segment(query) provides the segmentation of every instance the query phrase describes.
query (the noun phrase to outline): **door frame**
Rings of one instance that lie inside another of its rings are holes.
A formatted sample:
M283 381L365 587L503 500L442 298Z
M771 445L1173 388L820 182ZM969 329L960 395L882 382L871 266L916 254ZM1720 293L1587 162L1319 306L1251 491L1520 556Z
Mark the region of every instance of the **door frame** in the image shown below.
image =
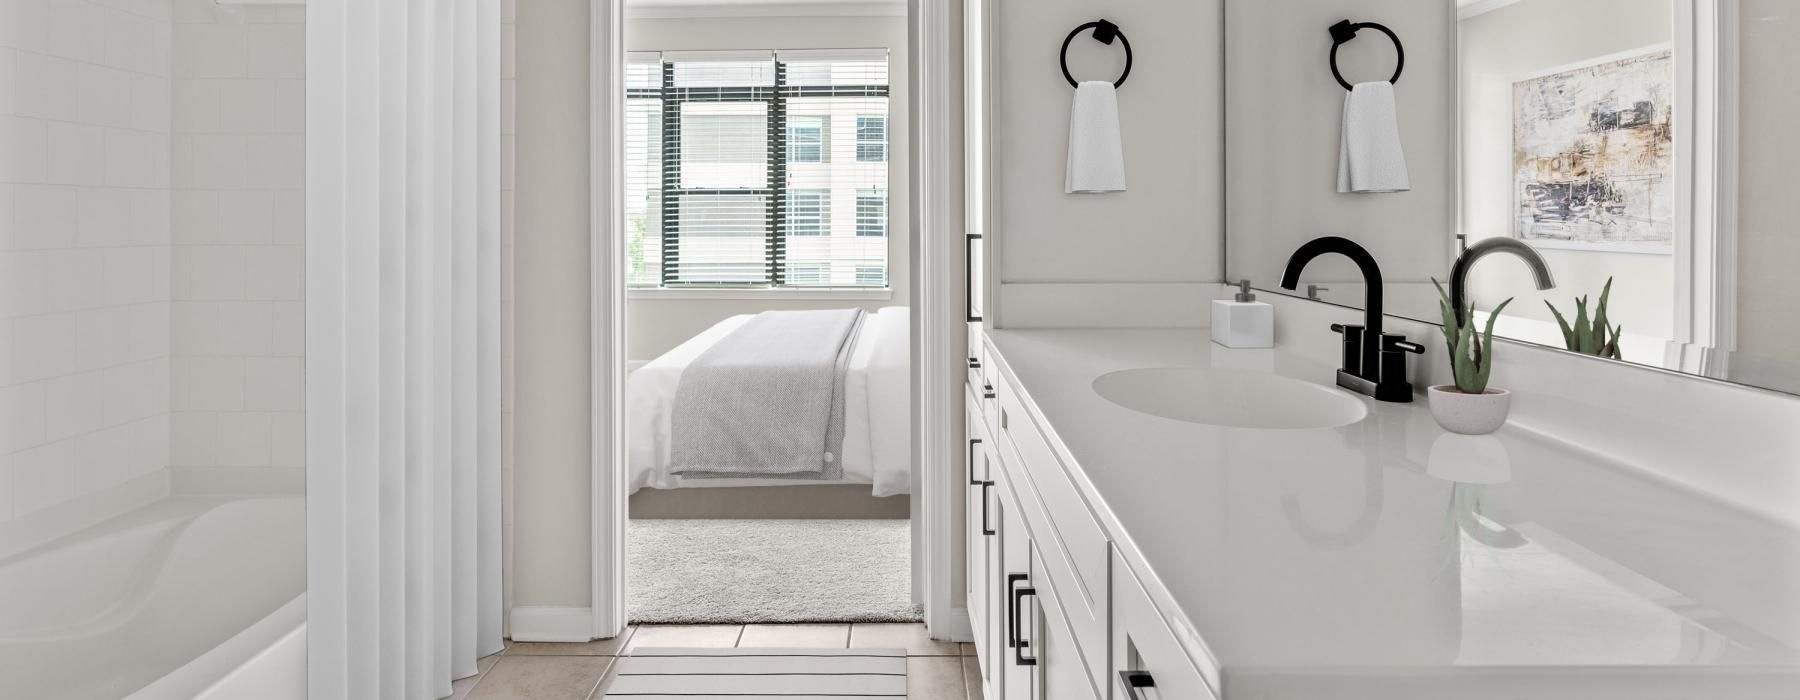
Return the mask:
M960 520L955 441L961 406L955 375L963 319L957 312L962 224L958 192L962 159L959 147L960 116L952 109L961 90L953 28L960 19L955 0L908 0L911 124L911 253L912 359L914 511L914 582L923 582L923 591L914 591L934 638L968 640L972 633L965 606L952 607L960 582L955 579L955 546ZM624 120L624 1L590 0L590 225L591 459L591 529L592 637L605 638L621 635L628 623L624 592L627 501L624 405L624 277L616 273L625 258L620 126Z

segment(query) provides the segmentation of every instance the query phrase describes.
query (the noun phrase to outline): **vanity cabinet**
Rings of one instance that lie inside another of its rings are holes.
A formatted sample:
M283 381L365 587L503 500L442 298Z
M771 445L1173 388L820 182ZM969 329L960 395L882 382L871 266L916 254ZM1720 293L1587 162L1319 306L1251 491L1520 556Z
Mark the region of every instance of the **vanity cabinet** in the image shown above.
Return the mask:
M1209 699L1215 697L1146 587L1131 571L1112 542L1099 508L1084 496L1079 471L1057 458L1044 431L1032 420L1025 394L1007 380L999 366L1002 360L972 326L966 399L967 461L967 596L984 695L991 700L1135 700L1153 698Z

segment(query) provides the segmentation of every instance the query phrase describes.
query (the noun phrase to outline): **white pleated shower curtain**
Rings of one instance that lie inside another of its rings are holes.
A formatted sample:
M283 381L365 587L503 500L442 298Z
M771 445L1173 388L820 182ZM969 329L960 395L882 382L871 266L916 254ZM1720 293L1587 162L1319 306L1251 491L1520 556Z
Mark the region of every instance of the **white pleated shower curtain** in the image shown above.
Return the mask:
M422 699L449 696L453 679L475 674L477 658L501 650L499 107L499 0L311 0L307 1L306 174L306 331L309 697L316 699Z

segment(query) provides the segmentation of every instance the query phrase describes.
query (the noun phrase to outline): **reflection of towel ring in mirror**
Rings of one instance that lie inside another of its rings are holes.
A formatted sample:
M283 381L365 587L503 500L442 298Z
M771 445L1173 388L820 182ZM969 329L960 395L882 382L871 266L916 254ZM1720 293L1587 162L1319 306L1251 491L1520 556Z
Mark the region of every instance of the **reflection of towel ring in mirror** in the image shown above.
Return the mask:
M1115 37L1121 44L1125 52L1126 61L1123 71L1113 84L1115 88L1121 87L1130 73L1133 62L1133 54L1128 40L1115 24L1105 19L1083 23L1070 32L1062 44L1060 61L1063 75L1072 87L1080 87L1070 71L1067 62L1067 52L1074 38L1084 30L1093 29L1093 39L1104 44L1111 45Z
M1393 43L1396 51L1396 64L1394 72L1388 82L1396 84L1404 68L1404 52L1402 44L1395 33L1383 25L1372 22L1353 23L1346 18L1328 28L1333 40L1330 58L1330 65L1332 73L1337 82L1347 90L1353 89L1353 85L1342 76L1337 65L1337 53L1340 46L1354 38L1359 29L1375 29L1387 35Z

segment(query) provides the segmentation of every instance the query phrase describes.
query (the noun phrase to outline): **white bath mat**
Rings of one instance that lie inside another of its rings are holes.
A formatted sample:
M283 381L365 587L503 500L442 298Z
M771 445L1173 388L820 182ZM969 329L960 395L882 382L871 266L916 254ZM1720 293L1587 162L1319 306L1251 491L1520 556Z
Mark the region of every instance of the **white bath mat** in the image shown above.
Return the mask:
M642 624L715 624L837 622L917 622L923 617L911 600L910 522L906 520L632 520L627 534L627 602L631 622Z
M741 649L641 648L618 660L618 671L603 697L642 700L688 700L717 697L796 697L822 700L847 697L904 699L907 693L906 652L900 649Z

